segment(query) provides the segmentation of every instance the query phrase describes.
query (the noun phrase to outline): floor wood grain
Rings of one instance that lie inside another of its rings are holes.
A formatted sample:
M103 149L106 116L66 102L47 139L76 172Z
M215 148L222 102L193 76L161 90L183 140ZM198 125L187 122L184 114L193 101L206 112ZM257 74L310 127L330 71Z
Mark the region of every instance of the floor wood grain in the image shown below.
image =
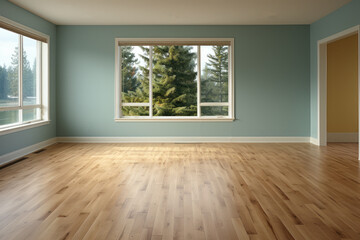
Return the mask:
M66 239L150 239L154 240L177 239L216 239L221 240L244 239L315 239L360 239L360 169L357 157L357 144L331 144L327 147L319 147L309 144L56 144L41 152L28 155L28 159L0 170L0 239L43 239L47 240Z

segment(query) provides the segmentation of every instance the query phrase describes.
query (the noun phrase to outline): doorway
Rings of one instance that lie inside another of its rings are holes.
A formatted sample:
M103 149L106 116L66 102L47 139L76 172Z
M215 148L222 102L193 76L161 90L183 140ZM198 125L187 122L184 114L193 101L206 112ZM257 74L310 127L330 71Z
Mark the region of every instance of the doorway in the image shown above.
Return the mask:
M334 74L327 68L336 66L336 63L328 61L328 54L334 54L328 50L332 51L340 44L345 44L339 40L349 41L353 41L356 36L357 46L357 71L359 68L359 30L359 25L326 38L318 41L318 145L322 146L326 146L328 141L346 141L346 137L350 141L354 141L353 137L359 139L357 132L359 124L359 83L360 81L359 74L357 74L357 84L353 85L347 89L344 86L345 82L341 86L342 92L337 95L346 94L346 99L352 99L356 98L357 104L355 111L356 115L354 120L354 112L350 113L350 110L345 111L349 115L337 116L336 110L331 109L328 113L328 104L334 105L334 99L329 99L336 95L333 91L337 91L339 87L333 78L337 78L333 76L329 76L331 82L328 83L328 73ZM328 121L327 117L332 117L336 115L335 119ZM344 109L340 109L339 112L344 112ZM344 91L350 91L348 95ZM356 95L350 97L350 93ZM341 129L341 125L347 125ZM355 86L356 89L349 90ZM328 137L328 130L331 132ZM356 126L355 127L353 121L355 121ZM342 99L342 103L346 100ZM352 106L352 110L354 110L354 106ZM328 84L331 84L328 89ZM338 109L342 107L337 106ZM339 131L338 134L335 132ZM352 102L354 104L353 99Z

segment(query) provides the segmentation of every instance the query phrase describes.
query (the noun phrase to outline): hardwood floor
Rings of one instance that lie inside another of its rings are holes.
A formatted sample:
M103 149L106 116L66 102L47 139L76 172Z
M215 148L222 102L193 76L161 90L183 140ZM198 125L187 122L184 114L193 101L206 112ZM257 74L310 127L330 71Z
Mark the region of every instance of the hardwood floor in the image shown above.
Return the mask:
M221 240L242 239L360 239L360 170L357 158L357 144L331 144L327 147L319 147L308 144L58 144L48 147L45 151L28 155L28 159L0 170L0 239L44 239L48 240L65 239L185 239L217 239Z

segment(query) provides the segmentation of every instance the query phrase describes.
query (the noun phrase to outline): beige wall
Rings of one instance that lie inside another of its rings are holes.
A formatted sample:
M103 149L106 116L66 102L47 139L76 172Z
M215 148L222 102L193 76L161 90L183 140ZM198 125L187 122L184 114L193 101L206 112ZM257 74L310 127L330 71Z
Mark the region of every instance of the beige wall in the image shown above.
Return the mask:
M330 133L343 133L358 132L358 35L354 35L328 44L327 55L327 131Z

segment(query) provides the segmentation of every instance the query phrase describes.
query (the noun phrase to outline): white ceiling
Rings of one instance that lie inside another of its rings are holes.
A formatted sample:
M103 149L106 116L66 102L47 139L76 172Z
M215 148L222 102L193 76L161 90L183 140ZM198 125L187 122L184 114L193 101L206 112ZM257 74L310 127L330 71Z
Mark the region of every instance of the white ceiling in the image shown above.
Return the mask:
M220 25L289 24L310 24L352 0L9 0L9 1L26 9L41 17L59 25Z

